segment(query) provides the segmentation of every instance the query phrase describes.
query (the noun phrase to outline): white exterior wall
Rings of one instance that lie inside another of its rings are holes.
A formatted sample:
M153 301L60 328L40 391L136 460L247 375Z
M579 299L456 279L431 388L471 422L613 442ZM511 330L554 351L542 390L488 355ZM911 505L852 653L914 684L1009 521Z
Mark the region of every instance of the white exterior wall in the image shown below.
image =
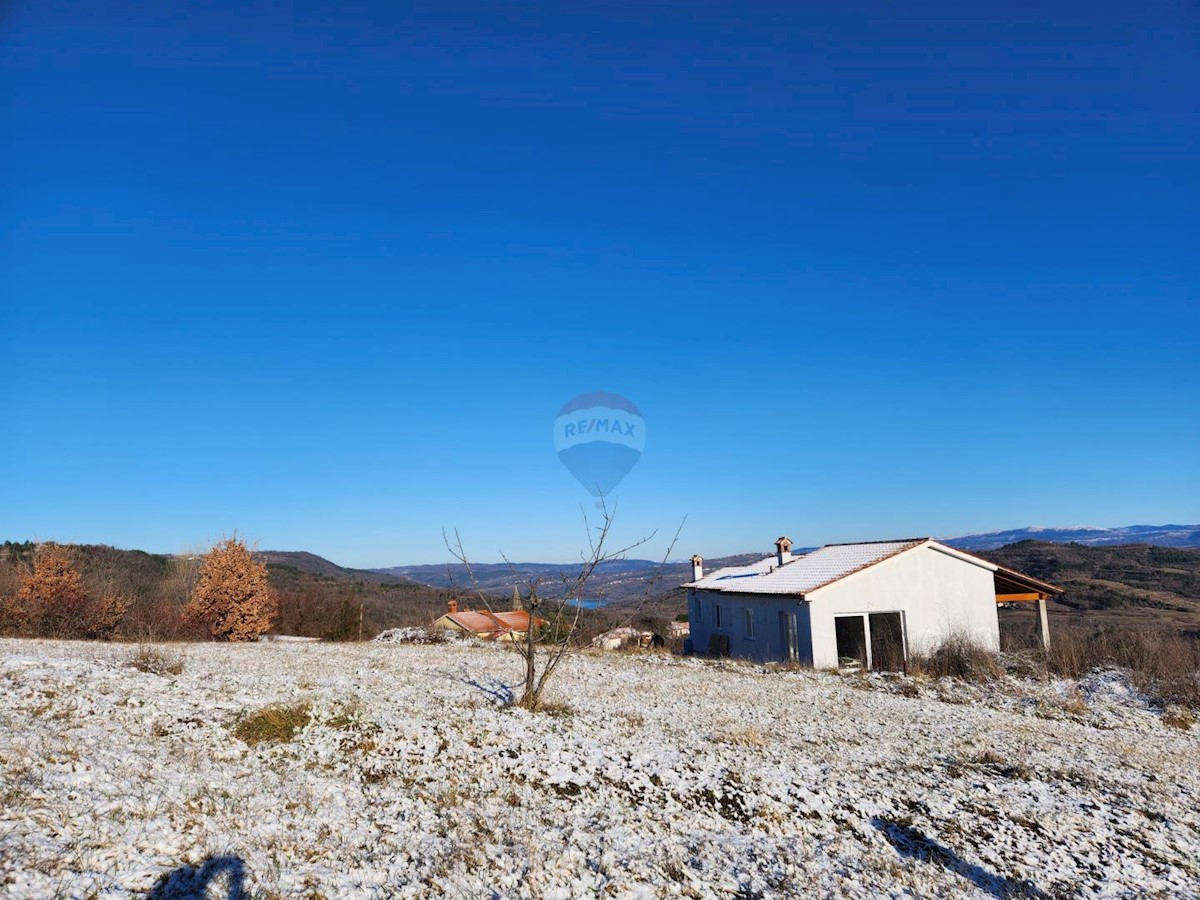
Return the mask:
M688 590L688 607L690 635L694 652L701 654L708 653L710 638L714 633L728 636L731 656L765 662L784 661L787 657L784 635L780 627L780 612L796 615L797 648L798 662L809 666L812 661L811 629L809 623L809 604L797 598L756 595L743 595L721 592ZM746 634L744 612L748 608L754 611L754 634L752 638ZM716 627L714 609L718 604L721 609L721 627Z
M999 629L993 574L991 570L925 545L899 554L810 593L811 617L812 663L817 669L837 666L837 654L834 615L901 611L908 653L924 652L932 649L951 635L964 634L988 649L999 650Z

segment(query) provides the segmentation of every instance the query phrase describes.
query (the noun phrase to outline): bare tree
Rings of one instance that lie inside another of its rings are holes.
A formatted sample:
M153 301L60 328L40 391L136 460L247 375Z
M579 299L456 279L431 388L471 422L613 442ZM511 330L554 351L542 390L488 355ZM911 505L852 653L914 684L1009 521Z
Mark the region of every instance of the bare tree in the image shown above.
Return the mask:
M584 511L583 518L589 547L581 556L578 570L560 575L561 597L545 598L538 593L545 580L537 576L524 579L523 597L518 585L514 585L513 607L521 606L530 617L523 638L510 642L523 661L522 691L515 704L535 712L542 703L546 686L560 665L576 647L576 631L582 611L585 587L602 564L625 559L629 552L652 541L656 531L618 549L608 547L616 510L610 510L601 498L601 522L594 526ZM464 567L478 600L491 611L491 599L481 590L459 532L455 528L453 542L444 530L443 537L448 550ZM679 536L678 529L650 584L658 580ZM521 580L508 557L500 553L515 579Z

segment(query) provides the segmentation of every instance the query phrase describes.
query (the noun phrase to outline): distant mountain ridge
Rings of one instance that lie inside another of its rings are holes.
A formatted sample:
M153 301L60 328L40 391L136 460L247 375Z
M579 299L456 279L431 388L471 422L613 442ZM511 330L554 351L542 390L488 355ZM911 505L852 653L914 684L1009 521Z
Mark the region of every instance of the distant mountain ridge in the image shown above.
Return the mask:
M1003 531L980 533L942 539L944 543L969 551L994 549L1021 541L1032 540L1056 543L1076 543L1092 546L1107 546L1138 543L1177 548L1200 548L1200 524L1186 525L1136 525L1112 528L1089 526L1063 526L1055 527L1033 526Z

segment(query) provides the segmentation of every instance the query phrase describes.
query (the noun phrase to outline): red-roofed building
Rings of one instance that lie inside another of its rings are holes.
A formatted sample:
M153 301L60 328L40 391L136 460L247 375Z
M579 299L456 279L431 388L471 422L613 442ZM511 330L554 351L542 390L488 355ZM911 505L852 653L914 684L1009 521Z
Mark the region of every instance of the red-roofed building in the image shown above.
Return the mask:
M432 628L458 632L486 640L501 640L508 641L523 640L529 628L530 614L526 611L512 611L494 612L490 610L459 610L457 600L450 600L448 612L435 621ZM541 618L535 618L535 628L539 628L546 623Z

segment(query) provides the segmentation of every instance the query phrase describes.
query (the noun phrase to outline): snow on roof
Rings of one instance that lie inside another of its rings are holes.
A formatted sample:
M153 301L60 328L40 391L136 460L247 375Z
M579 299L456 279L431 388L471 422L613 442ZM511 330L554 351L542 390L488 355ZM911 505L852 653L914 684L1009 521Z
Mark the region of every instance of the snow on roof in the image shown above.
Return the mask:
M795 558L780 567L776 555L748 565L723 568L683 586L703 590L738 593L786 595L803 595L897 554L932 541L928 538L904 539L861 543L831 544Z

